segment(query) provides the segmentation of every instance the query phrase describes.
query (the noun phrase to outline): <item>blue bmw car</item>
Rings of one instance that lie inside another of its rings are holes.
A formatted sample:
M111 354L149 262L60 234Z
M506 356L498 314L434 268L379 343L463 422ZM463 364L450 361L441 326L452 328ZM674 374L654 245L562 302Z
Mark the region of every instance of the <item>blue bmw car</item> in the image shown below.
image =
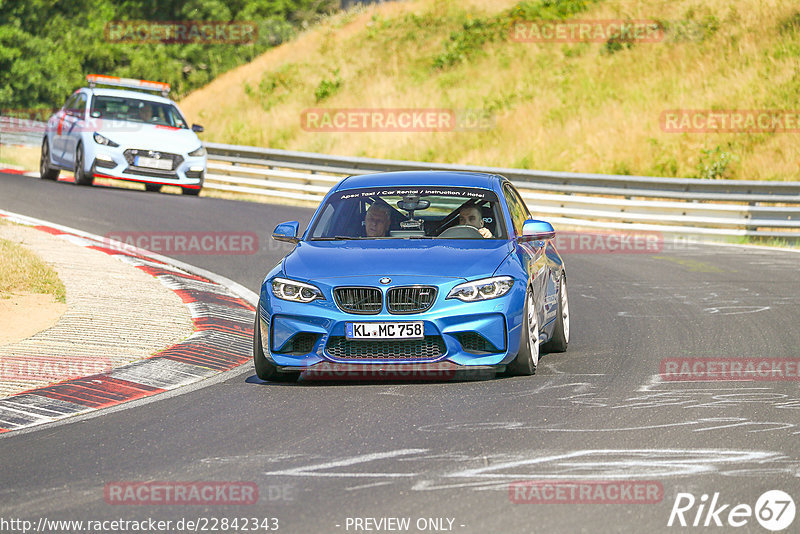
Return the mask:
M254 364L258 378L271 381L294 381L304 372L327 366L378 366L382 369L447 365L455 369L504 371L516 375L534 375L542 352L565 352L570 338L566 268L552 241L556 232L549 223L533 219L515 187L503 176L478 173L431 171L410 171L351 176L338 183L320 204L303 236L298 235L299 222L280 223L271 237L297 244L262 282L254 332Z

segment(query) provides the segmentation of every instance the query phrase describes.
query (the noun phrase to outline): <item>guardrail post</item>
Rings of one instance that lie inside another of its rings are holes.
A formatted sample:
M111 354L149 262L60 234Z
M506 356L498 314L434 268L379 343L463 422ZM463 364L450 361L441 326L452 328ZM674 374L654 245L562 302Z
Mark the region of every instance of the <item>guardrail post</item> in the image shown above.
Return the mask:
M757 232L757 226L748 225L744 228L748 232ZM759 204L756 202L752 202L752 201L747 204L751 207L755 207ZM748 212L745 218L751 221L752 219L752 213Z

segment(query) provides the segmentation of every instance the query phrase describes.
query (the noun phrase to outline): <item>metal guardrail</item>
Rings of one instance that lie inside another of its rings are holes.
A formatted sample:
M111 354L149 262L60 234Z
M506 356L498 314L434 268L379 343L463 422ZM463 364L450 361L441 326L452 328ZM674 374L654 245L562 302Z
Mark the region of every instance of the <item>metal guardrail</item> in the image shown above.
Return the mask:
M716 180L573 173L339 156L214 143L205 143L209 159L205 188L318 203L332 186L348 175L407 170L443 170L480 172L504 175L514 182L533 213L554 223L581 227L639 231L655 231L667 234L728 237L751 236L800 239L800 182ZM45 123L27 122L21 128L18 122L0 116L0 143L33 146L41 145Z
M46 123L37 121L22 121L13 118L0 116L0 144L10 145L33 146L41 146Z
M636 231L651 231L689 236L752 236L800 239L800 182L785 182L687 179L652 177L570 173L337 156L213 143L206 143L209 162L205 188L315 202L319 202L328 190L344 176L376 172L410 170L451 170L501 174L514 182L533 213L555 224Z

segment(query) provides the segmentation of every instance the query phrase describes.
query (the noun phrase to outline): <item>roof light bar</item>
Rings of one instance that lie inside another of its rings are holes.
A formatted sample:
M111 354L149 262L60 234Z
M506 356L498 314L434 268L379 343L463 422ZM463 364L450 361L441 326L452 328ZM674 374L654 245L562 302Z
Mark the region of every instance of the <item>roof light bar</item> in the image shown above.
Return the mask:
M170 91L170 85L166 83L146 80L139 80L128 78L123 78L112 76L94 74L90 74L86 76L90 87L93 88L98 84L120 87L124 87L149 91L157 91L166 97Z

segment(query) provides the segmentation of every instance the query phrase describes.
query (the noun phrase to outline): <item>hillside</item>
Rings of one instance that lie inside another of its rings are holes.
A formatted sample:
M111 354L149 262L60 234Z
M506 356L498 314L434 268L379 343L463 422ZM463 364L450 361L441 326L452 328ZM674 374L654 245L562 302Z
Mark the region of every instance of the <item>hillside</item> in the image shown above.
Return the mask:
M693 177L798 180L800 148L796 133L672 133L663 130L660 119L664 110L797 110L800 91L800 8L792 0L669 0L645 2L606 0L463 1L421 0L382 5L336 16L228 73L182 100L183 110L206 127L205 140L336 154L586 172ZM476 111L490 118L490 128L464 131L386 133L305 131L301 126L301 113L312 108L439 108ZM509 25L516 19L655 19L664 34L658 42L622 42L615 40L587 43L519 42L510 38Z

